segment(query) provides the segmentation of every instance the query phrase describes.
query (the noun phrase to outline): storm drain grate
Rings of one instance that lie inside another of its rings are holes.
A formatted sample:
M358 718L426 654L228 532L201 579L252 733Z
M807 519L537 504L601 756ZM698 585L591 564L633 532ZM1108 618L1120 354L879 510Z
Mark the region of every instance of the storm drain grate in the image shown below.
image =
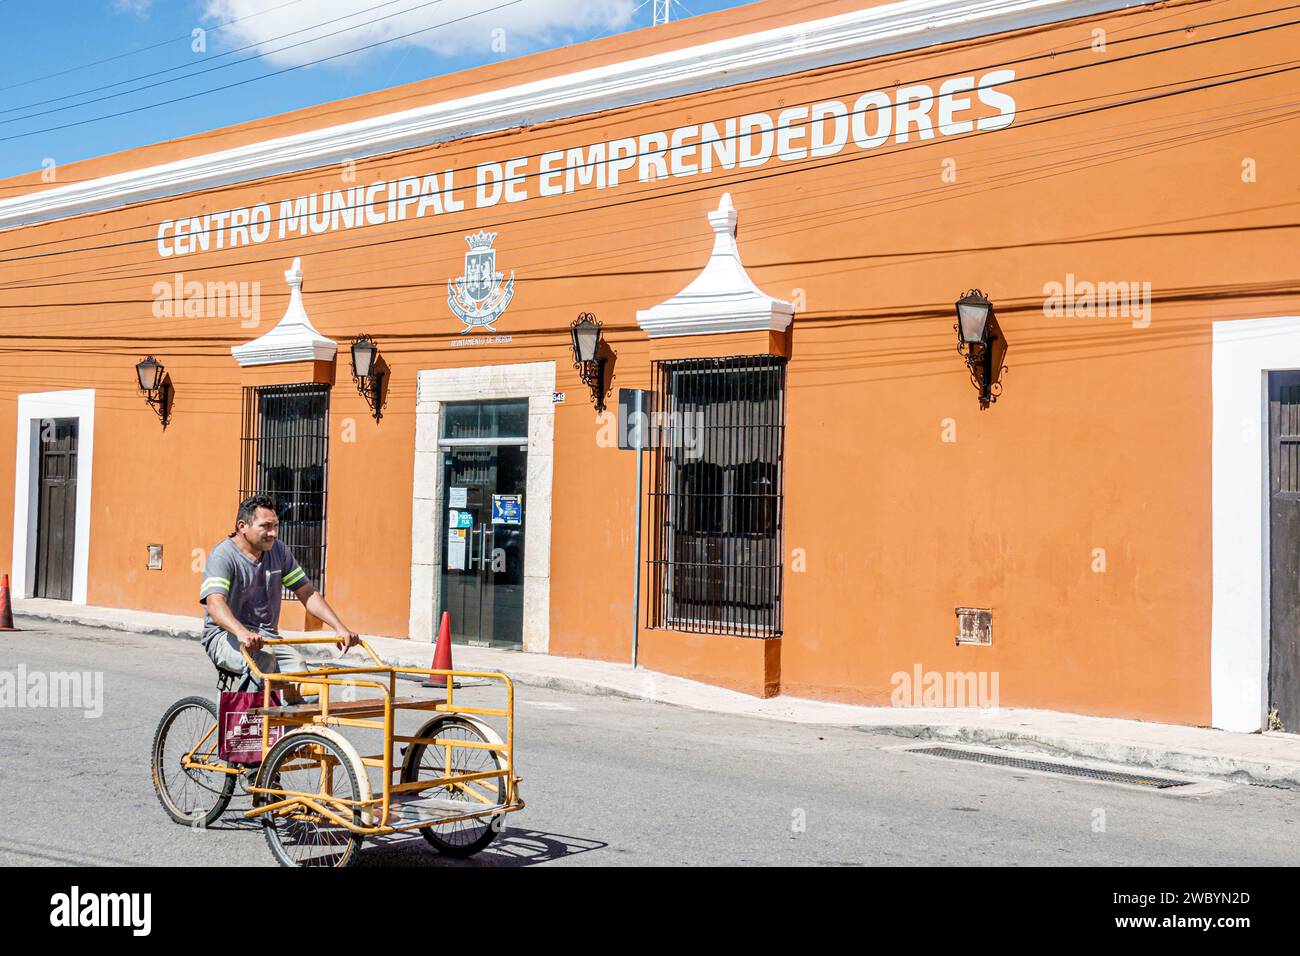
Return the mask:
M1192 781L1180 780L1055 763L1010 756L996 755L941 746L914 748L909 752L958 760L962 760L1017 769L1040 771L1095 780L1164 789L1189 785Z

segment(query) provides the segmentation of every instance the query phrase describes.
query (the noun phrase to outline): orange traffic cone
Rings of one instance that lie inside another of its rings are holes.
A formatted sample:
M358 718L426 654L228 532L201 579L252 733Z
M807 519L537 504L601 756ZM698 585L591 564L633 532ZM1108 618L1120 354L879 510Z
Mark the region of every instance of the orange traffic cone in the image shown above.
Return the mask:
M442 615L431 668L437 670L449 670L453 669L451 651L450 620L448 611L444 611ZM449 676L433 675L421 684L426 687L446 687L450 685L453 689L459 687L459 682L453 682Z
M13 631L18 630L14 625L11 607L9 577L7 573L0 578L0 631Z

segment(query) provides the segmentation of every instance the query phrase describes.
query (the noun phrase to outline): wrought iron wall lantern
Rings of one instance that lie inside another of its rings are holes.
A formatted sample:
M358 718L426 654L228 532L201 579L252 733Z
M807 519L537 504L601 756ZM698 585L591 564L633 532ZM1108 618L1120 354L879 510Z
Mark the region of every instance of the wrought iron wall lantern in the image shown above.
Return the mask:
M574 359L574 366L579 372L582 383L590 388L595 402L595 409L599 414L605 410L604 398L606 393L605 374L606 358L600 356L601 340L601 325L592 313L585 312L580 314L571 326L571 336Z
M163 428L168 427L173 402L174 392L170 378L163 364L150 355L136 364L137 382L140 389L144 394L147 405L152 408L159 417Z
M352 375L360 395L364 397L377 423L382 417L383 385L387 366L379 355L376 341L369 334L361 334L354 338L351 344Z
M973 383L979 391L980 408L986 408L1001 395L1001 375L1005 368L1003 364L1007 343L998 325L992 303L979 289L969 291L956 302L957 322L954 327L958 337L957 351L964 357Z

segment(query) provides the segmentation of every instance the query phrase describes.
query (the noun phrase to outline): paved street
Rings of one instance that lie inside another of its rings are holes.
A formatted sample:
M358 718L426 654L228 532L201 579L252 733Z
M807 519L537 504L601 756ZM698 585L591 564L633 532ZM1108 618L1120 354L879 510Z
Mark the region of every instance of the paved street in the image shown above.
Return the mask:
M1300 793L1242 785L1199 796L1154 792L948 761L890 750L905 742L898 737L713 714L615 697L597 697L520 687L518 705L518 771L528 808L513 816L494 845L467 864L438 857L417 834L366 843L360 865L472 865L909 864L1294 865L1300 862ZM19 621L30 630L0 636L0 670L103 672L103 716L87 720L81 710L19 707L0 712L0 865L49 864L273 865L260 828L239 818L249 799L239 796L218 826L197 832L171 823L157 803L150 780L149 749L158 719L169 703L182 696L214 693L214 673L196 642L99 630L82 626ZM405 683L401 693L429 693Z

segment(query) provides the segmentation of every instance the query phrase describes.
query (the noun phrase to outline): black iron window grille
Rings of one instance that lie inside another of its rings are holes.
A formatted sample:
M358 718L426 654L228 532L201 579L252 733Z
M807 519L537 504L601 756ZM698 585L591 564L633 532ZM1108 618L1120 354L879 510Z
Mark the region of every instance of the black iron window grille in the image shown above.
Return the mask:
M277 503L280 522L280 539L288 546L314 586L324 592L326 540L326 496L327 490L329 386L316 384L244 387L240 500L254 494L269 494Z
M659 407L655 421L651 484L651 516L647 625L685 631L767 637L781 634L783 570L783 469L786 359L765 355L655 362Z

